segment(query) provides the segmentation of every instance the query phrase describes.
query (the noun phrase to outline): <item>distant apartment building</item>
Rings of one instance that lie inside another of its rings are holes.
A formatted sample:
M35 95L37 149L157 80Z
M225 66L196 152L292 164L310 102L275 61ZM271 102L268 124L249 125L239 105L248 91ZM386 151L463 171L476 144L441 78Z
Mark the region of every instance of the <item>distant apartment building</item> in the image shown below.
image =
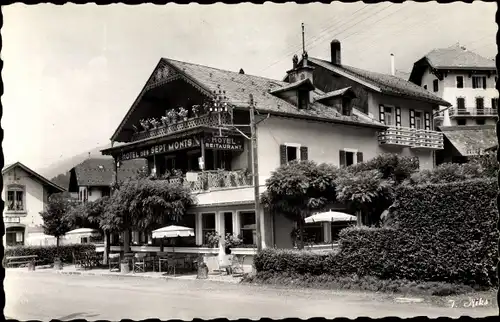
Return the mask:
M43 230L43 220L40 213L45 210L50 195L57 193L63 192L64 188L55 184L19 162L5 167L2 172L3 180L3 188L2 199L5 200L5 206L3 210L3 219L5 226L5 234L3 238L3 245L8 246L33 245L42 245L55 244L55 237L44 235Z
M481 56L457 44L451 47L433 50L414 64L410 77L410 81L451 103L451 107L441 107L440 112L436 115L434 127L444 133L444 149L436 153L436 162L464 162L471 156L483 153L485 149L495 144L496 140L494 127L496 122L499 94L495 87L497 80L497 74L495 61Z

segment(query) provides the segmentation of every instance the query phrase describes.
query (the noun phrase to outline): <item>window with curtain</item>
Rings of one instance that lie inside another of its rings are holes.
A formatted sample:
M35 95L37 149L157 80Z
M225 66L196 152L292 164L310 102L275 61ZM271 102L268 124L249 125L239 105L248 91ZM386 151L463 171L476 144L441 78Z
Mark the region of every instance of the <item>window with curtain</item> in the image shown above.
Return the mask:
M206 238L207 233L212 233L216 232L215 215L215 213L203 213L202 216L202 228L203 244L207 244L207 236Z
M24 188L19 186L9 186L7 189L7 210L10 211L25 211L24 198Z

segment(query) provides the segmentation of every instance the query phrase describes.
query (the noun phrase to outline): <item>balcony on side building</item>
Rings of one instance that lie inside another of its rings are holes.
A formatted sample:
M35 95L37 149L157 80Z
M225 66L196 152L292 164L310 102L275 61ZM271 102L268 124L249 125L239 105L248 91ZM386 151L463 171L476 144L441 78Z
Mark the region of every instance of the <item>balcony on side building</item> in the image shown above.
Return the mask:
M443 149L443 134L437 131L418 129L414 129L403 127L391 127L380 133L378 138L381 145L391 146L408 147L415 149L431 149L436 150Z
M449 109L449 116L454 118L459 117L493 117L497 116L498 110L497 108L478 108L474 107L462 108L456 108L454 107Z

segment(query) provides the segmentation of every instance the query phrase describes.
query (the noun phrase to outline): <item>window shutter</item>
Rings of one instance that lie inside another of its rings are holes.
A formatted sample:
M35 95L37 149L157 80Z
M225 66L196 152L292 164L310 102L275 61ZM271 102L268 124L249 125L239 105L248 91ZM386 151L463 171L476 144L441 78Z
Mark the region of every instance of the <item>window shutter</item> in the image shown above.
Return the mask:
M410 128L415 128L415 110L411 109L410 110Z
M395 114L396 112L396 126L399 127L401 126L401 109L400 107L396 107Z
M487 88L486 84L487 86L486 82L487 78L485 77L483 77L483 89L486 89Z
M286 149L286 145L280 145L280 165L283 165L287 163Z
M357 163L362 163L363 161L363 153L361 152L357 152Z
M429 112L425 112L424 114L425 130L429 130L431 129L430 122L430 114Z
M301 146L300 149L300 159L304 161L307 160L308 160L308 148L304 146Z
M385 116L384 107L383 105L379 105L379 121L384 124L385 124Z
M346 163L346 152L342 150L340 150L339 153L339 161L340 167L344 167Z

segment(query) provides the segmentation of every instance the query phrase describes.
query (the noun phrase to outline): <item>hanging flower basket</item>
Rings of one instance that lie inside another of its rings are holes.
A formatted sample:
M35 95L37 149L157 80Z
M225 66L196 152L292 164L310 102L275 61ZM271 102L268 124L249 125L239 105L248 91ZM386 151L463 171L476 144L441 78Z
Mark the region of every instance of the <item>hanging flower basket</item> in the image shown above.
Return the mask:
M187 119L188 114L188 110L184 109L183 107L179 107L178 110L178 116L180 120L182 120L186 121Z
M193 105L191 110L194 117L197 118L199 117L200 113L200 105Z
M171 122L172 123L176 123L177 121L177 113L175 112L176 111L172 109L167 112L167 117L169 117Z
M170 121L169 117L165 116L162 116L161 119L161 121L164 126L168 126L170 122Z
M140 124L144 130L144 131L148 131L150 127L150 122L149 124L148 120L140 120Z

